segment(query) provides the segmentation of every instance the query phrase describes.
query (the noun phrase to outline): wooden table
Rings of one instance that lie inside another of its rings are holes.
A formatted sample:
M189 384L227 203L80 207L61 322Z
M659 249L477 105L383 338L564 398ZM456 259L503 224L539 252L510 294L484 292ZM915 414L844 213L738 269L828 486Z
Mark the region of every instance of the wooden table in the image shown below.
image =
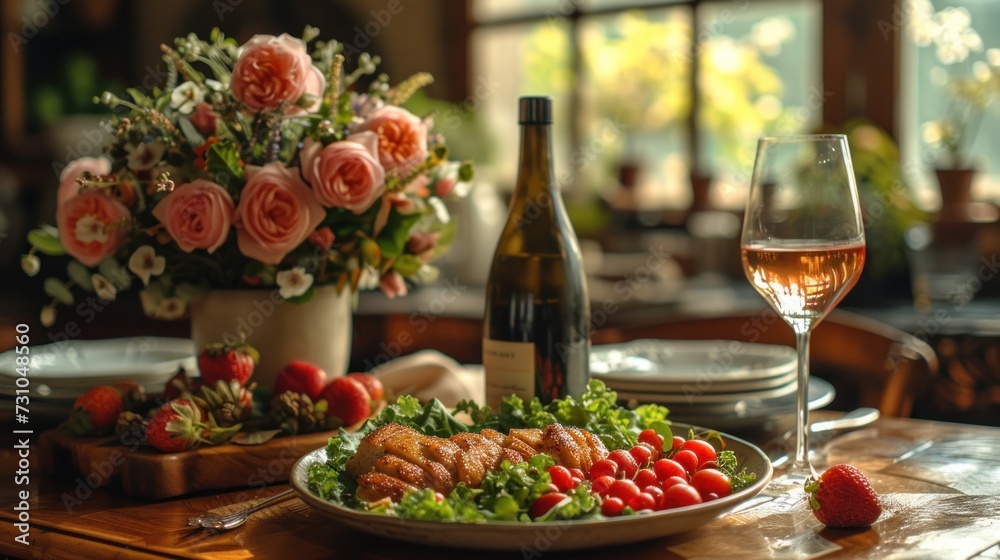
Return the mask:
M716 520L691 533L605 550L543 555L570 558L723 558L770 557L793 553L800 558L887 558L897 557L997 559L1000 552L1000 429L907 419L884 418L869 427L819 444L821 465L848 461L867 473L886 504L885 513L870 531L840 531L823 528L810 514L804 501L758 497L751 507ZM187 519L196 514L281 492L288 485L276 485L257 492L239 491L193 496L161 502L145 502L104 489L82 492L81 481L30 473L29 546L15 542L18 500L12 480L17 467L17 449L5 444L0 456L5 481L0 492L0 554L37 558L282 558L499 558L524 557L520 552L490 553L441 549L383 540L352 532L327 520L296 498L255 514L244 527L220 534L186 527ZM814 419L829 417L830 413L818 412ZM770 435L756 434L760 444Z

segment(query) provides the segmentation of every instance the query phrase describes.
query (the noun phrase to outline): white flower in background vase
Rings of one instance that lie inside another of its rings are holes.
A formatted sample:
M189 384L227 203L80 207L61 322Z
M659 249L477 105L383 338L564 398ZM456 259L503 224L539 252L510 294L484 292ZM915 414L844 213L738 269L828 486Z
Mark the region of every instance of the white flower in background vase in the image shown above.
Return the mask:
M113 301L116 297L117 291L110 281L103 274L93 274L91 277L91 281L94 289L99 298L105 301Z
M279 287L279 292L282 298L289 299L303 295L312 285L314 280L313 275L306 272L305 268L301 267L294 267L291 269L279 272L276 276L276 282Z
M167 262L163 256L157 256L153 247L149 245L144 245L136 249L136 250L130 258L128 264L128 269L142 279L144 285L148 285L151 276L157 276L163 273Z

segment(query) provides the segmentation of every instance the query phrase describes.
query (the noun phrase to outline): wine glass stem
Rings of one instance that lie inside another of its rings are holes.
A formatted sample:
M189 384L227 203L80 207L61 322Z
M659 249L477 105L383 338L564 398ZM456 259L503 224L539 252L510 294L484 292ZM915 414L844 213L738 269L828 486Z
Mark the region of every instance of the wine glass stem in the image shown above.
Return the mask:
M798 359L797 370L797 396L796 437L796 446L795 459L792 468L793 473L807 477L815 475L809 460L808 431L808 416L809 412L808 399L809 359L809 349L811 329L806 328L801 332L795 332Z

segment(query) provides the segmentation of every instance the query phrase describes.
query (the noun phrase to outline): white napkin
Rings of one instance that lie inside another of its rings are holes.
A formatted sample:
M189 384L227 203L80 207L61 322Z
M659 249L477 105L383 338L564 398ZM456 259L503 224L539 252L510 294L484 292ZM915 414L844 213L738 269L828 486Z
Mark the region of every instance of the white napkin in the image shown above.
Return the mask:
M467 399L483 403L485 393L484 380L481 366L465 367L446 355L435 350L423 350L416 353L400 357L383 364L370 372L382 382L387 392L394 396L409 394L424 402L437 397L446 407L453 408L460 400Z

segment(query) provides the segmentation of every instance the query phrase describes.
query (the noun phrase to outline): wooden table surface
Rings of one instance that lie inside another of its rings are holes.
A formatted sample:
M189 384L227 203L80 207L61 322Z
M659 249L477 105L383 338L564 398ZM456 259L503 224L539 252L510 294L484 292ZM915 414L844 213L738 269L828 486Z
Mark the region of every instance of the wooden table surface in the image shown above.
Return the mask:
M689 533L609 549L542 555L560 558L698 558L794 557L799 558L1000 558L1000 429L996 428L884 417L871 426L818 444L821 449L817 467L846 461L863 469L885 501L885 513L871 530L841 531L823 528L810 514L804 500L775 499L762 493L749 508L723 517ZM240 490L152 502L127 497L111 489L88 490L83 481L31 472L28 487L12 484L17 468L17 450L6 442L0 456L0 467L7 478L0 491L0 553L20 558L149 558L153 557L226 559L249 558L409 558L523 558L523 552L495 553L434 548L385 540L353 532L330 521L296 498L254 514L245 526L225 533L187 528L187 518L214 508L228 509L247 500L268 496L288 488L283 483L260 490ZM18 490L28 488L29 546L17 542ZM816 412L814 420L830 415Z

